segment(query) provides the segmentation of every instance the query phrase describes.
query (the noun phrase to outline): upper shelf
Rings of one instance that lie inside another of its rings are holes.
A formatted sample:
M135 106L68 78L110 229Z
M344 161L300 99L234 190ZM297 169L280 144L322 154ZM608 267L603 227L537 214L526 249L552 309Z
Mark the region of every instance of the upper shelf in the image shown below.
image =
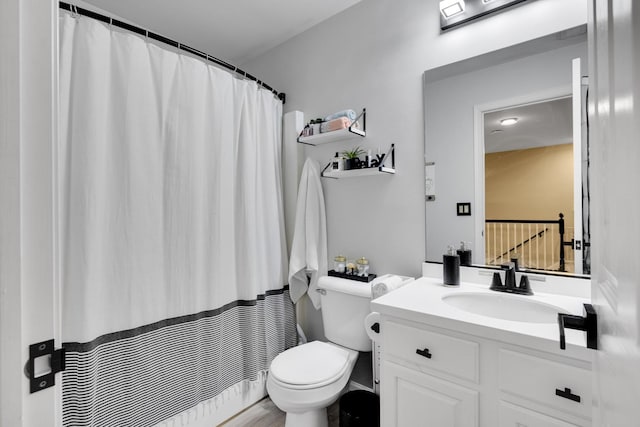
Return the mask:
M315 146L333 142L359 138L366 136L366 108L363 108L362 112L358 115L351 125L347 128L329 132L308 136L299 136L296 141L299 143ZM356 122L362 117L362 128L355 127Z
M327 143L364 137L367 133L363 130L349 127L340 130L329 132L303 137L302 136L298 137L298 142L309 145L315 146Z

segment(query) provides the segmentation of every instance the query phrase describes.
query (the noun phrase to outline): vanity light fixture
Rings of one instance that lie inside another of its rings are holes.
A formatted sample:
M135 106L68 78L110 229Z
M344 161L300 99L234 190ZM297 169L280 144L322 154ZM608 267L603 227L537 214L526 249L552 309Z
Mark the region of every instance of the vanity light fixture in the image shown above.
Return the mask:
M503 126L510 126L514 125L518 122L518 118L513 117L511 118L507 118L500 120L500 124Z
M533 0L443 0L438 3L441 14L440 18L441 30L444 31L469 22L501 11L505 9L527 1L535 1Z
M465 0L443 0L439 2L440 12L445 19L448 19L465 11Z

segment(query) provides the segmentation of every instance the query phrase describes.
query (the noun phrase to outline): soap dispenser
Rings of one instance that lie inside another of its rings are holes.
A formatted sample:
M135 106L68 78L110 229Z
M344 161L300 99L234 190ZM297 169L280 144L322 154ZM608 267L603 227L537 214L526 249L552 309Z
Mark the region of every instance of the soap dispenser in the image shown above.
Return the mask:
M461 241L460 243L460 247L457 251L457 253L460 257L460 265L465 266L472 266L472 252L470 248L471 246L471 242L467 242Z
M460 282L460 257L457 253L456 249L453 246L449 246L446 254L443 255L443 284L446 286L459 286Z

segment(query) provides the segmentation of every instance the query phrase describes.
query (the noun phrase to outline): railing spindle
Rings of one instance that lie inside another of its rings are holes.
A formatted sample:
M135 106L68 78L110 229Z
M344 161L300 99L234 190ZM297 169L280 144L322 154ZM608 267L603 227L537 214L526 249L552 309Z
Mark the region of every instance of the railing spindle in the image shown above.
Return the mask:
M548 261L547 260L547 248L548 242L547 233L544 233L544 241L541 243L543 243L542 248L544 259L544 264L545 266L549 265Z
M555 258L556 260L555 253L556 244L555 239L556 234L555 232L551 234L551 259L554 260L553 262L555 263ZM558 263L558 267L559 269L559 265Z
M503 260L503 263L508 263L510 259L513 246L512 235L513 233L511 224L506 224L507 235L506 244L507 242L506 253L506 259Z
M499 227L500 233L499 231L500 237L500 247L498 255L498 260L497 265L501 264L503 261L503 257L505 245L504 243L505 233L504 224L499 224L500 229Z
M530 266L532 265L531 260L531 245L529 245L528 249L528 255L529 257L528 264L526 265ZM528 224L528 235L531 236L531 224Z
M499 248L499 243L498 245L499 239L499 226L498 224L494 224L494 250L493 263L496 264L498 260L497 260Z

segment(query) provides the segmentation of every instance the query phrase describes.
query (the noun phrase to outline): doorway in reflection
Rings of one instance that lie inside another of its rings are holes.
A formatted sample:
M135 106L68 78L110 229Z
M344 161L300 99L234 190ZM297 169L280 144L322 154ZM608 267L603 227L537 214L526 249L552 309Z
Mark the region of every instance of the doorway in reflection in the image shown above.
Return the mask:
M484 113L485 183L485 265L499 265L518 257L520 266L532 269L549 271L576 272L574 250L566 242L575 242L574 222L582 220L574 212L574 155L572 121L572 98L568 96Z

